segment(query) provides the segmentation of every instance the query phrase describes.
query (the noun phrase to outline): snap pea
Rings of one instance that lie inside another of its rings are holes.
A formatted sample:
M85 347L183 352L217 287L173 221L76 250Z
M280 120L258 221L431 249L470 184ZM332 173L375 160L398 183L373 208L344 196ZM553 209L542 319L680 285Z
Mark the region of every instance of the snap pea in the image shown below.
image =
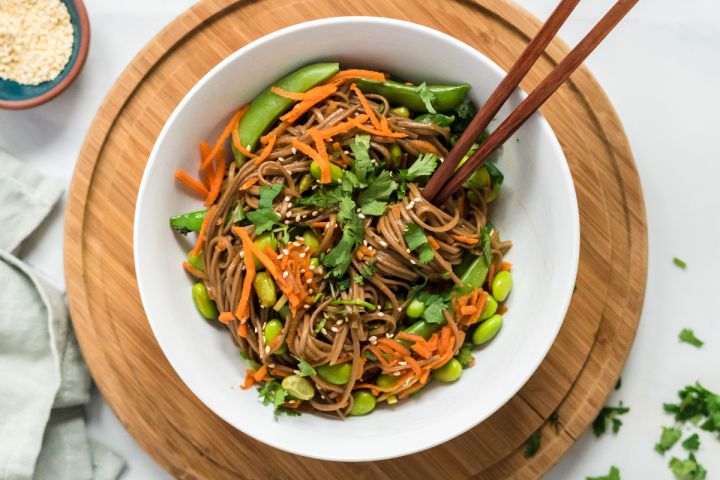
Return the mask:
M501 315L495 314L483 322L477 327L472 336L472 340L475 345L480 345L488 342L494 338L502 327L503 319Z
M492 295L488 295L488 297L486 301L480 317L481 320L485 320L489 318L494 315L498 307L498 303Z
M467 294L474 289L481 287L485 281L488 271L488 266L483 254L474 258L464 271L460 275L460 279L462 282L462 287L454 287L453 292L459 295Z
M218 316L218 311L214 302L210 298L206 286L201 282L197 282L192 287L192 297L196 307L203 317L209 320L215 320Z
M349 382L352 371L352 365L348 362L340 364L334 365L327 364L316 367L316 370L319 376L324 380L335 385L343 385Z
M204 271L204 269L203 252L202 251L195 255L191 255L189 252L187 256L188 261L192 266L201 271Z
M461 363L455 358L451 358L447 363L432 372L433 378L438 381L447 383L456 381L460 378L463 369Z
M260 305L266 308L272 307L277 301L277 292L275 283L271 275L264 271L257 273L253 281L253 286L259 301Z
M270 345L276 338L282 334L283 326L282 322L278 319L274 319L267 322L264 328L263 333L264 337L264 341L266 345ZM287 345L284 341L283 344L275 350L274 354L280 355L284 354L287 350Z
M340 167L332 163L330 164L331 180L331 184L339 183L337 182L343 178L344 172ZM320 180L321 176L320 166L313 160L311 163L309 171L314 178Z
M279 96L271 92L271 86L258 95L251 103L247 111L240 122L238 128L239 139L242 146L252 150L264 133L293 102L293 100ZM290 92L304 92L333 76L339 71L339 63L318 63L303 67L277 81L272 85ZM236 161L240 166L247 158L233 146L233 152Z
M407 327L404 331L412 334L421 336L427 340L433 333L439 329L442 325L438 323L429 323L424 320L420 320ZM398 340L398 342L403 343L407 346L413 344L404 340Z
M468 185L473 188L480 189L480 190L484 188L490 184L491 180L490 176L486 167L484 166L474 172L467 181Z
M494 184L490 192L486 198L487 202L491 202L497 199L500 193L501 188L499 184Z
M317 237L313 232L313 231L308 229L303 233L303 237L304 245L310 248L312 252L317 252L319 245L319 241Z
M357 79L356 84L363 92L380 94L392 103L402 105L415 112L428 112L427 108L416 86L401 83L388 80L384 81L378 81L367 79ZM454 85L436 85L427 87L430 92L434 95L433 105L438 112L448 112L453 110L460 105L465 98L470 87L470 84L458 84Z
M281 383L282 387L293 397L299 400L310 400L314 397L315 391L310 381L303 377L296 375L292 375L283 379Z
M392 143L389 148L390 153L391 157L391 164L388 166L392 169L398 169L400 165L400 162L402 158L402 149L398 143Z
M253 242L264 254L266 247L270 247L274 251L276 251L278 247L278 242L274 234L268 232L258 236ZM264 265L255 257L253 257L256 270L264 270Z
M437 125L441 127L449 127L455 120L455 115L450 115L426 113L419 116L414 119L416 122L429 124L433 124Z
M373 411L376 405L376 398L367 390L360 390L353 393L353 406L348 415L355 416L365 415Z
M421 317L424 311L426 306L424 302L423 302L417 298L413 298L408 305L406 309L406 313L408 317L416 319Z
M386 388L395 385L399 377L392 375L384 374L380 374L376 381L376 385L382 388Z
M200 229L206 214L207 210L201 210L199 211L191 212L171 217L169 221L170 227L179 232L185 234L189 233L191 231L198 232Z
M410 112L407 107L403 106L399 106L401 107L397 107L390 110L391 113L397 116L405 118L409 118L410 116Z
M313 176L309 173L305 173L301 178L297 188L299 193L301 194L311 188L315 181Z
M491 288L493 295L497 301L501 302L505 301L509 294L513 284L512 275L507 271L501 271L496 274L493 280Z

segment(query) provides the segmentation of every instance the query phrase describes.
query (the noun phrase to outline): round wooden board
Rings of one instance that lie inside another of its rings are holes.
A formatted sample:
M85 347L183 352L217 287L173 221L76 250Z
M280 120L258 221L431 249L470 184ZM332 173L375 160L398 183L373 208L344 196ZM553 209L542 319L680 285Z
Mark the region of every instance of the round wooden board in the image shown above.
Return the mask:
M137 191L147 158L166 119L194 83L226 56L256 38L283 27L313 18L346 15L376 15L408 20L453 34L479 50L507 70L539 27L540 21L506 0L351 0L268 0L258 1L204 0L174 21L143 49L117 81L101 107L83 145L69 196L65 237L66 279L73 321L84 354L100 390L130 433L161 465L178 478L456 478L536 478L548 470L591 423L618 378L634 338L643 301L647 263L646 221L640 183L621 124L601 88L586 69L579 69L542 109L559 139L569 163L577 191L581 220L581 250L576 292L558 338L539 369L516 396L490 418L461 437L425 452L393 460L356 464L324 462L291 455L259 443L223 422L196 399L178 378L156 344L140 303L133 265L132 225ZM533 88L569 50L556 39L522 84L527 91ZM542 447L535 456L527 460L522 453L528 437L542 427ZM557 429L543 426L554 411L560 416Z

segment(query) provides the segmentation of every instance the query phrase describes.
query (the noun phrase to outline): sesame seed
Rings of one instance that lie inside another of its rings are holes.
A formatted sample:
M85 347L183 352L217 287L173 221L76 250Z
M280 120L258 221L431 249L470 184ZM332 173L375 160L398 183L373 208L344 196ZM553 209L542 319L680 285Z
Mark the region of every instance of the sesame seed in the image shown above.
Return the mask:
M276 365L273 363L271 363L267 365L269 366L267 367L271 368L275 368Z
M302 221L301 220L301 215L299 214L295 217L295 221L298 222Z
M308 291L309 295L310 294L314 293L314 291L311 287Z
M393 376L400 376L401 374L401 372L397 371L395 372L393 372Z
M282 162L283 161L285 160L284 157L278 157L278 161Z
M393 334L389 332L385 334L386 338L392 338L393 336Z
M293 206L292 202L288 202L288 208L292 208Z
M291 149L291 150L293 154L297 154L297 149L293 146Z
M300 247L302 245L299 242L295 241L291 243L293 244L292 245L296 247Z
M367 217L364 214L360 213L359 212L358 216L360 219L364 219Z
M367 247L368 245L367 239L366 241L364 238L363 243L363 245Z
M312 279L310 278L309 277L306 281L307 284L311 284L312 283Z
M291 198L289 197L291 196L285 196L284 198L284 202L289 202Z
M286 249L282 249L282 254L287 255L289 254L289 251Z
M397 311L400 312L402 312L402 307L397 307Z
M265 352L267 355L270 351L270 347L269 346L265 346Z
M316 267L314 265L310 265L309 268L311 271L315 270Z
M375 336L373 335L368 338L369 341L374 342L372 341L377 341L377 336Z
M287 278L289 276L289 272L288 271L284 271L283 274L283 278Z
M290 210L289 209L286 213L286 216L287 218L291 218L293 216L293 212Z
M372 246L368 246L368 250L371 251L375 250L374 249Z
M303 274L307 271L303 268L301 268L300 273Z
M384 317L384 313L381 311L377 313L377 316L380 317Z
M253 327L254 333L256 333L257 335L258 331L257 327Z
M408 203L405 208L406 210L410 210L414 207L415 203L416 202L412 201Z
M416 265L416 262L412 259L411 258L410 262L412 265Z
M319 212L316 210L315 210L311 212L311 215L314 216L318 215Z
M290 221L289 220L285 220L284 223L284 224L289 225L290 223Z
M347 150L343 150L343 153L348 154L349 154L349 151ZM356 116L358 116L357 113Z
M321 331L324 335L328 335L328 333L326 329L324 328L322 328Z
M411 253L411 250L408 248L406 248L406 252L409 253Z
M338 320L336 321L336 325L341 325L343 323L343 319Z
M249 143L246 147L246 150L250 151L251 150L251 146Z
M385 248L388 247L388 243L386 241L382 240L379 241L379 242L381 246Z
M405 366L407 365L407 362L405 361L400 361L399 360L398 365Z
M305 253L301 253L300 255L299 253L299 258L303 258L307 255Z
M331 326L331 331L337 333L339 332L339 329L338 328L333 326L332 328Z
M239 255L240 255L240 258L244 258L245 254L244 250L243 252L242 250Z

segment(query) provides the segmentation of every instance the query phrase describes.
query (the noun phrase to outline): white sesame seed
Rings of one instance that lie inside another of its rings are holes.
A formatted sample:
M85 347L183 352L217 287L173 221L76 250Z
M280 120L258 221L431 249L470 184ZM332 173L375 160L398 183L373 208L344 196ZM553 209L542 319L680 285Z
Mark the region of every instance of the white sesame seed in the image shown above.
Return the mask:
M393 336L393 334L389 332L385 334L386 338L392 338Z
M311 212L311 215L314 216L318 215L319 212L316 210L315 210Z
M340 319L336 321L336 325L341 325L343 323L343 319Z
M405 361L400 361L399 360L398 365L405 366L407 365L407 362Z
M364 219L367 217L364 214L360 213L359 212L358 216L360 219Z
M301 253L300 255L299 253L299 258L303 258L307 255L305 253Z
M250 151L251 147L251 145L249 144L246 146L246 150Z
M393 372L393 376L400 376L401 374L401 372L397 371L395 372Z
M388 247L388 243L386 241L382 240L379 241L379 242L381 246L385 248Z
M286 213L286 216L287 218L291 218L293 216L293 212L290 210L289 209Z
M406 210L410 210L414 207L415 203L416 202L412 201L408 203L405 208Z
M288 271L284 271L283 274L283 278L287 278L289 276L289 272Z
M289 251L286 249L282 249L282 254L287 255L289 254Z
M307 271L303 268L301 268L300 272L301 274L306 272Z
M258 331L257 327L253 327L254 333L256 333L257 335Z
M293 244L292 245L296 247L300 247L302 245L299 242L295 241L291 243Z
M416 265L416 262L412 259L411 258L410 262L412 265Z
M275 368L276 365L273 363L271 363L267 365L269 366L267 367L271 368Z
M310 294L314 293L314 291L311 287L309 290L308 288L308 293Z
M269 346L265 346L265 352L267 355L270 351L270 347Z
M311 271L314 271L316 267L314 265L310 265L309 268Z
M421 196L417 196L414 200L414 202L419 203L423 200Z
M284 224L289 225L290 223L290 221L289 220L285 220L284 223Z
M372 246L368 246L368 250L371 251L375 250L374 249Z
M245 253L246 252L242 251L240 253L240 258L244 258L245 257Z
M336 333L340 331L339 330L338 328L333 326L332 328L331 326L331 331Z
M310 278L309 277L306 281L307 284L311 284L312 283L312 279Z
M384 313L381 311L377 313L378 317L384 317Z
M397 311L400 312L402 312L402 307L397 307Z
M321 331L324 335L328 335L328 333L326 329L324 328L322 328Z
M288 202L288 208L292 208L293 207L293 203L292 202Z
M289 202L291 198L289 197L291 196L285 196L283 200L285 201L283 202Z
M300 222L301 220L301 216L299 213L297 216L296 214L295 220L296 222Z
M282 162L283 161L285 160L284 157L278 157L278 161Z
M349 154L349 151L347 150L343 150L343 153L348 154ZM356 115L357 116L358 116L357 112Z
M406 252L408 253L412 253L411 252L409 248L406 248Z
M291 149L291 150L293 154L297 154L297 149L293 146Z
M280 260L284 257L282 256L284 255L281 254L277 255L276 259L279 260Z
M364 238L363 243L363 245L367 247L368 245L367 239L366 241Z
M377 336L375 336L373 335L368 338L369 341L374 342L372 341L377 341Z

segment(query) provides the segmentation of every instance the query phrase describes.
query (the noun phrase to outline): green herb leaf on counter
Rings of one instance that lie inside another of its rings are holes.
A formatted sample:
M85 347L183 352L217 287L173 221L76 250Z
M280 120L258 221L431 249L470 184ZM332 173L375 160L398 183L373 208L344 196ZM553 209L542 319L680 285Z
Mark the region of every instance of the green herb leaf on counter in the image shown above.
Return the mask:
M612 466L608 474L608 475L601 476L595 477L586 477L586 480L621 480L620 473L619 469L615 466Z
M611 426L613 433L617 433L622 425L622 421L617 417L630 411L629 407L624 407L621 401L618 407L604 406L594 421L592 426L595 436L599 437L606 433L609 426Z
M554 428L556 433L559 433L559 427L560 429L559 420L559 416L556 410L550 416L548 419L550 426L551 424Z
M526 444L525 451L525 457L530 458L534 456L539 450L541 445L541 431L539 430L534 432L528 440Z
M617 381L614 389L616 390L616 391L620 389L622 384L622 377L619 377Z
M674 456L670 461L669 464L670 469L678 480L704 480L707 475L707 470L701 465L697 461L694 455L691 452L686 460L681 460Z
M694 385L688 385L678 393L681 402L674 404L664 403L664 409L666 412L674 415L674 419L679 422L684 422L689 420L696 424L702 422L700 426L701 429L712 432L720 432L720 395L706 389L698 383Z
M678 337L681 342L687 343L699 348L703 346L704 342L696 337L693 330L688 328L684 328L679 334Z
M685 449L689 451L696 451L699 449L700 443L699 437L697 433L694 433L683 441L681 445Z
M662 432L660 440L658 443L656 443L654 448L658 453L663 454L674 446L681 437L682 433L680 429L673 427L662 427Z
M673 264L684 270L687 268L687 263L677 257L674 257L673 260Z
M429 88L425 81L416 87L416 90L424 104L429 113L433 114L438 113L434 107L434 103L436 100L436 96Z

